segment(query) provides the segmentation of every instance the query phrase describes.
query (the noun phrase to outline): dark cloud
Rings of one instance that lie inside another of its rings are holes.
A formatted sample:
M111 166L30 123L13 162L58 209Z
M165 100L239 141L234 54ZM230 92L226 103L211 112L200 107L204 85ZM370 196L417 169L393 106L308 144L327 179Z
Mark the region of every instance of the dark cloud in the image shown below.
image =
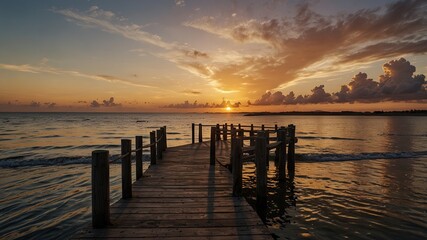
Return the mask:
M383 65L384 74L379 77L379 82L372 79L365 73L359 73L353 77L349 84L341 86L340 92L328 93L324 90L324 85L317 86L312 89L311 94L302 96L302 95L297 96L292 92L285 96L279 91L274 93L268 92L255 101L255 105L269 105L292 104L306 104L329 103L340 103L392 101L403 101L427 99L426 83L424 74L414 75L416 68L410 62L403 58L391 61Z
M46 108L54 108L57 104L53 102L47 102L43 104L46 106L48 107Z
M90 103L90 107L96 108L103 107L118 107L122 106L122 104L114 102L114 97L110 97L110 99L108 100L103 100L101 103L95 100L94 100Z
M185 56L192 58L207 58L209 57L207 53L196 50L181 49L183 50L181 50Z
M242 105L241 104L240 102L232 103L230 101L226 101L224 99L221 103L217 104L218 103L213 103L209 104L209 103L202 104L195 101L192 103L191 103L188 101L184 101L183 103L171 104L164 106L164 108L182 108L186 109L191 108L225 108L227 107L238 108Z
M194 90L184 90L183 93L195 95L200 95L202 92Z

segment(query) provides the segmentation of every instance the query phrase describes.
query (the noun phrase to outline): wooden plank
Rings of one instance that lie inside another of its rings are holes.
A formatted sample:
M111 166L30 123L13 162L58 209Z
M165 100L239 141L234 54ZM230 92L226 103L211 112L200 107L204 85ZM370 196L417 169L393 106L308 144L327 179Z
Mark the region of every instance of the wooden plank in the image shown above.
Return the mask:
M132 198L119 200L110 207L110 213L111 225L102 229L92 229L90 225L75 237L79 239L95 238L146 239L271 239L272 236L257 214L243 197L232 197L232 176L230 172L219 164L210 166L210 146L204 142L176 147L172 147L163 153L163 158L159 160L147 170L142 178L132 184ZM216 158L223 164L229 163L230 151L230 141L216 141Z

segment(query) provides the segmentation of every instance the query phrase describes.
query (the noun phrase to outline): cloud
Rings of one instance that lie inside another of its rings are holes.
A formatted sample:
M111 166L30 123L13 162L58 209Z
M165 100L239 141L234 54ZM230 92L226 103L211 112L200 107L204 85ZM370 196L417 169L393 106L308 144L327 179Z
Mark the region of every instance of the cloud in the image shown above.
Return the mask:
M54 108L57 104L54 102L47 102L43 104L48 108Z
M184 90L183 93L194 95L200 95L202 92L195 90Z
M204 57L208 57L207 53L202 52L174 42L173 43L165 41L159 36L143 30L145 26L132 23L127 23L127 20L118 16L112 12L103 10L96 6L92 6L88 11L80 11L68 9L59 10L55 9L51 10L64 16L69 20L84 27L91 27L98 28L106 32L120 35L125 38L133 40L142 43L147 43L160 48L166 50L172 54L180 53L181 56L192 58ZM183 6L186 4L183 0L175 1L178 6ZM144 54L145 54L145 51L140 51Z
M212 74L206 74L203 68L191 68L190 71L196 74L200 74L217 83L217 87L226 90L237 90L250 93L253 88L263 91L274 89L301 78L315 77L324 74L325 70L344 69L374 61L400 56L406 54L422 54L427 52L427 1L397 1L376 9L363 9L350 13L341 13L330 16L325 16L313 11L309 3L299 4L295 15L266 19L253 19L236 21L231 19L207 16L185 22L185 26L204 31L226 39L248 46L254 43L260 44L271 51L265 51L263 55L246 56L241 62L222 65L216 64L214 58L211 62L202 64L212 70ZM251 84L244 87L238 84L244 81Z
M114 97L110 97L110 99L108 100L103 100L101 103L95 100L94 100L90 103L90 107L96 108L103 107L120 107L123 105L120 103L115 103L114 101Z
M141 29L144 27L136 24L128 24L124 23L125 19L118 17L112 12L103 10L96 6L92 6L89 10L84 12L76 11L69 9L60 9L62 10L53 9L52 11L60 14L68 18L68 20L75 22L80 25L86 27L97 27L103 30L103 31L115 34L118 34L126 38L136 41L144 43L148 43L155 46L165 49L172 49L177 46L175 44L166 42L162 40L160 36L146 32Z
M403 58L391 61L383 65L384 74L379 76L379 82L369 78L367 74L361 72L354 76L348 84L341 86L340 92L328 93L324 90L324 85L317 86L312 89L310 95L301 95L297 96L292 92L285 96L282 92L278 91L274 93L267 92L254 102L255 105L270 105L293 104L306 104L329 103L377 102L384 101L399 101L422 100L427 99L427 84L424 74L414 75L416 68L410 62Z
M33 101L29 104L29 106L34 108L38 108L42 105L41 104L40 102Z
M238 108L242 105L241 104L240 102L231 103L230 101L226 101L224 100L220 103L219 104L213 103L210 104L208 103L203 104L196 101L195 101L192 103L191 104L188 100L181 103L174 104L170 104L162 107L165 108L176 108L187 109L206 108L224 108L229 107L234 108Z
M96 75L70 70L65 70L52 67L45 64L34 66L28 64L18 65L4 64L0 64L0 69L4 69L12 71L24 72L31 73L36 73L36 74L40 73L57 74L61 74L84 78L89 79L100 81L104 81L112 83L120 83L133 86L148 88L157 88L153 86L142 84L122 78L115 77L115 76L100 74Z
M185 1L183 0L175 0L175 2L176 6L183 7L185 6Z

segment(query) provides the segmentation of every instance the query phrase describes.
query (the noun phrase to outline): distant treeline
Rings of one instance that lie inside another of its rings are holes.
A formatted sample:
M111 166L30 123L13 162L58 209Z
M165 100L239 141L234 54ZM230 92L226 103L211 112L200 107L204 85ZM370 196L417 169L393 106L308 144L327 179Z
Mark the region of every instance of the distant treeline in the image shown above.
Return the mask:
M331 116L329 115L336 116L354 116L352 115L360 116L358 115L367 116L427 116L427 110L408 110L404 111L379 111L367 112L345 111L338 112L318 111L301 111L279 112L259 112L247 113L243 116L254 116L275 115L324 115Z

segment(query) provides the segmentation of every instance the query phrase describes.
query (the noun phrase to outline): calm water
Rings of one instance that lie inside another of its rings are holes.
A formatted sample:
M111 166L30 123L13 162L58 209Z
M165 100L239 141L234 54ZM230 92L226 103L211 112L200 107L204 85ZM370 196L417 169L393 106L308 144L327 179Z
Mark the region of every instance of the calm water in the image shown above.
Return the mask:
M269 210L266 216L266 222L271 230L282 239L312 238L317 239L340 239L344 238L359 239L427 239L427 134L426 117L300 116L276 116L246 117L236 114L122 114L76 113L0 113L0 239L21 238L67 238L82 226L90 222L90 152L95 149L108 149L113 156L120 153L120 138L132 138L136 135L142 134L146 143L149 131L164 125L168 126L168 146L175 146L191 142L191 122L213 124L226 122L247 124L286 125L292 123L297 126L297 160L295 182L282 184L275 181L275 167L272 163L269 169ZM116 201L120 196L120 166L114 163L111 168L112 198ZM253 201L251 188L255 180L253 164L245 164L244 169L245 173L245 190L249 200ZM208 128L203 134L208 137Z

